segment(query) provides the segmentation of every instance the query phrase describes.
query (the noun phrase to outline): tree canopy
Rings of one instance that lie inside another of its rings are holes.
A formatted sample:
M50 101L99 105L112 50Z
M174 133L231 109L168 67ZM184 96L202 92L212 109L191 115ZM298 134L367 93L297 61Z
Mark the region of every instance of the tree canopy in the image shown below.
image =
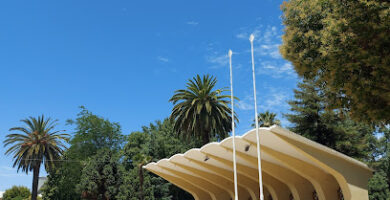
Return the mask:
M276 113L270 112L271 111L266 111L266 112L258 114L258 119L259 127L271 127L273 125L278 125L280 126L281 124L280 119L279 121L276 117ZM256 124L254 122L251 126L255 128L256 126Z
M214 77L209 75L202 76L199 75L189 80L185 89L177 90L170 100L174 105L170 119L171 118L175 123L175 132L202 138L203 144L207 144L212 137L217 137L220 139L224 139L231 130L232 117L231 116L232 113L229 107L230 99L230 95L223 95L224 92L229 91L226 89L215 89L218 80Z
M382 123L390 123L390 66L390 2L382 0L357 0L353 1L347 0L290 0L282 4L283 16L283 22L286 27L281 50L283 57L292 62L296 71L301 77L315 79L317 84L324 93L327 100L328 107L342 109L348 112L354 120Z
M389 127L378 128L364 123L354 121L346 114L340 116L339 111L326 109L326 104L324 100L322 91L316 85L313 80L308 80L304 79L303 82L298 84L298 89L294 90L294 94L295 99L289 101L291 113L285 114L287 119L291 122L290 130L305 137L329 147L354 158L362 161L366 163L371 167L376 170L375 174L371 179L368 186L369 190L370 199L381 200L388 200L390 197L389 189L390 177L390 131Z
M75 120L68 120L68 125L75 125L75 131L70 141L70 146L62 158L61 166L49 171L48 181L43 190L43 199L52 200L70 199L75 200L80 199L82 195L81 190L77 190L75 186L80 183L83 171L88 165L91 158L104 149L110 150L118 153L124 141L124 137L121 132L121 127L118 123L109 121L109 120L94 114L82 106L80 112ZM89 177L85 173L84 177ZM91 185L93 182L91 179Z
M14 163L12 167L17 167L18 171L20 169L25 172L33 171L32 192L32 200L36 200L38 193L38 181L41 164L44 164L45 169L48 170L53 169L58 162L57 162L61 157L66 146L65 146L64 142L68 140L68 135L55 130L56 123L57 121L50 118L45 118L44 115L35 118L31 117L21 120L25 125L25 126L11 128L10 131L15 131L19 133L8 134L4 142L4 146L13 145L4 154L13 154Z
M3 195L2 199L5 200L25 200L29 198L31 194L30 190L26 187L22 186L14 186L11 188L6 190Z
M68 120L68 124L76 126L74 135L70 141L71 146L68 152L79 159L85 159L90 156L96 154L99 149L103 149L105 148L115 150L119 149L123 143L124 137L121 133L121 126L116 122L111 122L107 119L96 115L87 110L85 107L81 106L80 109L82 109L75 120Z
M98 116L83 108L73 124L76 126L69 148L62 159L61 165L53 170L49 171L48 180L43 189L43 199L48 200L59 200L70 199L74 200L87 199L101 199L105 197L111 197L108 199L127 200L138 200L142 198L145 200L152 200L156 199L165 200L191 200L192 196L161 178L147 171L140 171L142 165L146 164L148 160L156 161L173 155L177 153L182 153L191 148L199 147L201 142L195 138L184 140L176 135L172 121L168 119L156 122L144 127L139 131L132 132L127 136L122 135L120 131L120 125ZM107 148L112 141L116 141L114 147L116 148ZM99 138L106 142L93 142ZM124 139L118 140L114 138L122 138Z
M101 200L116 199L119 192L119 187L123 184L122 177L124 173L123 169L119 162L119 154L109 149L102 149L97 152L97 154L89 158L84 167L81 174L80 183L76 185L77 190L82 194L83 199L92 199Z
M298 84L298 89L294 90L294 95L295 99L288 102L291 107L291 112L285 115L292 124L290 128L292 131L319 143L325 145L349 156L362 160L368 160L373 152L374 148L370 144L376 140L373 134L375 130L373 126L370 126L363 123L358 123L352 120L346 114L342 119L340 116L340 112L326 109L326 104L323 100L323 94L319 88L315 84L313 80L304 80L303 82Z
M379 171L374 174L369 183L369 186L370 200L388 200L390 196L389 186L386 179L386 175L383 171Z
M146 160L157 161L161 159L166 158L178 153L183 153L192 148L199 147L201 143L197 138L187 139L178 137L174 129L174 125L172 121L166 118L165 120L152 123L148 126L144 126L141 131L131 133L128 138L123 150L124 162L123 164L128 172L125 176L125 182L122 187L123 195L130 199L139 200L142 195L145 200L157 199L168 200L168 199L179 200L179 199L188 200L192 199L191 195L173 185L161 178L147 171L140 171L140 166L144 165ZM139 191L141 187L144 191Z

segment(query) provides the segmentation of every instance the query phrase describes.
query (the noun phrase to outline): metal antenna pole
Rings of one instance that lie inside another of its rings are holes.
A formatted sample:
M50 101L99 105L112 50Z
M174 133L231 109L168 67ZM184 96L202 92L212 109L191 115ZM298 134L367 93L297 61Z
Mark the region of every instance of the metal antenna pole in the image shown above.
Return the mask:
M259 133L258 116L257 107L256 88L255 72L254 55L254 50L253 46L254 36L255 35L251 34L249 39L251 44L251 50L252 62L253 82L254 95L255 119L256 130L257 144L258 165L259 184L260 192L260 200L264 200L263 188L262 179L262 175L261 156L260 144Z
M235 123L234 106L234 102L233 87L233 83L232 64L232 54L233 54L231 50L229 50L229 54L230 74L231 95L231 99L232 123L232 127L233 145L233 159L234 177L234 186L235 196L235 200L238 200L238 195L237 182L236 155L235 136Z

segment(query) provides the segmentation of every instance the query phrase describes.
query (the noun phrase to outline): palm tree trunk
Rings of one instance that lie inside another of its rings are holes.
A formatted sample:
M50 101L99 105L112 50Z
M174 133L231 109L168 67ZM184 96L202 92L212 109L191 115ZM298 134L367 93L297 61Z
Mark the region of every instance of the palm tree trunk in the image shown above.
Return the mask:
M200 132L202 140L202 145L204 145L208 144L210 140L209 134L208 130L207 132L203 126L203 123L200 123Z
M31 200L37 200L38 190L38 185L39 175L40 167L40 163L36 165L33 170L33 176L32 189L32 193Z
M209 139L208 134L204 133L203 135L202 133L202 142L203 144L202 145L208 144L209 143Z
M202 138L202 142L203 144L201 145L205 145L209 143L210 141L210 131L209 131L206 129L202 128L201 130Z

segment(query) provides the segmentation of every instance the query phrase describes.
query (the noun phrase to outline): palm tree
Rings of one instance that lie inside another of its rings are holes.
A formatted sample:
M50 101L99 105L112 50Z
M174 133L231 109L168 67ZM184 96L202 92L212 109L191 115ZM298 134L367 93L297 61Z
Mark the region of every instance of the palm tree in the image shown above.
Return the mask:
M33 171L32 194L32 200L37 200L38 178L41 164L43 163L47 171L55 166L55 161L59 159L63 153L63 149L67 148L63 142L68 140L68 135L54 130L57 120L52 120L49 118L45 119L43 115L36 118L30 117L20 121L27 125L24 127L15 127L10 129L10 131L17 131L20 133L13 133L6 136L6 140L4 142L4 147L12 145L5 153L6 155L13 154L14 163L12 167L17 167L19 172L20 168L24 172L28 173L29 171Z
M266 113L259 113L258 115L258 119L259 127L269 127L273 125L279 125L281 124L279 120L277 119L276 118L276 114L268 111L264 112ZM254 123L251 126L255 128L256 127Z
M230 90L224 89L213 89L218 81L213 76L205 75L202 78L198 75L187 83L186 89L177 90L170 100L174 105L170 118L170 119L174 121L174 130L179 134L186 134L188 137L191 136L201 137L203 144L207 144L210 140L211 137L217 136L221 139L225 138L231 130L231 109L227 106L230 102L230 96L221 94ZM235 117L236 121L238 122L236 115Z
M133 158L135 164L138 168L139 172L140 194L140 200L144 200L144 192L143 188L144 180L143 166L150 162L152 158L153 157L140 153Z

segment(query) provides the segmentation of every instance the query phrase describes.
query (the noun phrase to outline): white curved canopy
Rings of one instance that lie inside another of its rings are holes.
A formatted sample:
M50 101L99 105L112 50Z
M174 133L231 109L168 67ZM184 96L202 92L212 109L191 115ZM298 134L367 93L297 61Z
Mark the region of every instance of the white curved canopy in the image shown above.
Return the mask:
M365 164L322 145L309 140L292 132L277 126L259 129L260 137L264 193L265 199L282 200L286 199L303 200L312 200L315 192L320 200L338 200L342 194L345 200L368 200L367 183L372 174L372 170ZM232 136L222 141L210 143L199 149L192 149L182 154L177 154L168 159L163 159L155 163L150 163L143 167L192 194L196 200L224 200L234 199L232 149ZM243 135L236 137L236 151L238 179L238 196L240 200L259 199L256 141L256 131L252 130Z

